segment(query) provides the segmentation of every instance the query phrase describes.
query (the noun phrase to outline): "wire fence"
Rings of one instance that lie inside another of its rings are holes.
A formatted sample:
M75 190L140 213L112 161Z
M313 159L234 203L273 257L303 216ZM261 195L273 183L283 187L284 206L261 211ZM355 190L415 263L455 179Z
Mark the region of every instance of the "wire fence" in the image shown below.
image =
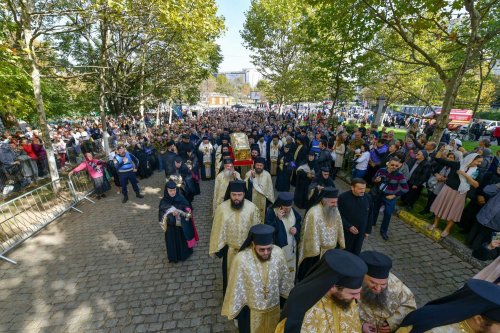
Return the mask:
M94 202L87 197L94 192L94 188L92 182L86 174L82 173L67 177L62 178L50 182L0 205L0 258L16 265L14 260L7 258L5 255L23 242L36 234L64 213L72 209L81 213L75 206L83 200Z

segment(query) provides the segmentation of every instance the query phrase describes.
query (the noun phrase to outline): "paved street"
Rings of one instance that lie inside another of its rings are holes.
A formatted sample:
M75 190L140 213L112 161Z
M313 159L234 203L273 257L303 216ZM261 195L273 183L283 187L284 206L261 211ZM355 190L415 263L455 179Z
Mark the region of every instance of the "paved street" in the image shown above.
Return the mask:
M195 198L194 213L201 240L192 257L184 263L171 264L167 261L163 233L158 223L158 204L163 190L164 178L162 173L157 173L149 179L142 181L140 185L146 196L143 200L134 197L125 205L121 204L121 196L109 191L108 197L93 204L87 203L80 205L83 215L72 211L11 253L10 257L19 262L16 266L0 261L0 332L234 332L234 325L219 315L222 299L222 280L219 260L208 257L208 243L211 224L213 182L202 182L202 195ZM451 292L476 273L472 267L424 236L417 233L400 221L393 218L388 242L384 242L376 231L366 244L366 248L376 249L390 255L394 260L394 272L415 292L419 306L431 299Z

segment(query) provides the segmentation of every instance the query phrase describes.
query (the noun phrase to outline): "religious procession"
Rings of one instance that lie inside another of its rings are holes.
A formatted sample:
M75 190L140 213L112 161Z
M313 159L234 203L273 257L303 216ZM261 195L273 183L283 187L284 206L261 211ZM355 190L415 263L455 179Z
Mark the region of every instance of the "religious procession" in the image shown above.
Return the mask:
M168 175L159 215L164 231L169 262L183 261L193 254L193 249L199 239L194 222L195 214L190 205L197 186L188 186L187 179L215 180L212 202L213 211L208 255L220 260L222 272L222 315L233 322L239 332L265 333L278 332L497 332L499 328L500 300L497 259L492 265L487 280L474 278L464 282L463 288L448 296L436 300L418 309L413 293L392 271L393 260L383 252L363 249L363 243L377 226L379 211L385 206L380 232L382 238L389 242L388 229L394 202L409 192L408 180L399 170L403 164L398 156L384 156L385 162L373 173L371 189L367 185L366 177L353 177L350 182L350 190L340 193L335 184L338 159L332 159L332 152L341 147L328 148L330 142L351 145L367 137L357 130L350 135L340 126L334 130L322 121L298 117L291 111L283 116L254 112L221 110L215 118L223 127L215 133L204 127L197 143L191 143L189 135L181 134L179 143L169 142L174 167ZM199 151L199 174L180 172L185 165L192 165L186 152ZM371 129L370 134L385 144L388 134ZM372 152L381 146L374 144L367 152ZM166 171L170 162L165 161Z
M0 15L0 333L150 333L500 333L500 0L409 1L383 0L215 0L119 1L1 0Z

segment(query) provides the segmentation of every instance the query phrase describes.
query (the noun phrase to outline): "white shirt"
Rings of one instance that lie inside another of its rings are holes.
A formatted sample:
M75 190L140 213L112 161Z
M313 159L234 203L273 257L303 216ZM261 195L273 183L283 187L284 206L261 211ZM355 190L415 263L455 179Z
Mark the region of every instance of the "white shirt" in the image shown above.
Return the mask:
M358 159L357 157L356 163L356 167L354 167L358 170L367 170L368 165L370 157L370 152L366 151L365 152L364 151Z

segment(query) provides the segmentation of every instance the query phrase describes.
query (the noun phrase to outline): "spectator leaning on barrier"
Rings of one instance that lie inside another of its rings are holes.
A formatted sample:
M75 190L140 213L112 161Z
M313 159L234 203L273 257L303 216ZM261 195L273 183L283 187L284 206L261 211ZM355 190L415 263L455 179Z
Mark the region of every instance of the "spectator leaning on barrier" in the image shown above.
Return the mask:
M83 170L87 171L91 179L98 199L105 197L105 193L110 189L110 185L106 177L104 169L106 163L98 159L94 159L92 153L85 153L85 160L79 165L68 173L70 177L73 173L77 173Z

